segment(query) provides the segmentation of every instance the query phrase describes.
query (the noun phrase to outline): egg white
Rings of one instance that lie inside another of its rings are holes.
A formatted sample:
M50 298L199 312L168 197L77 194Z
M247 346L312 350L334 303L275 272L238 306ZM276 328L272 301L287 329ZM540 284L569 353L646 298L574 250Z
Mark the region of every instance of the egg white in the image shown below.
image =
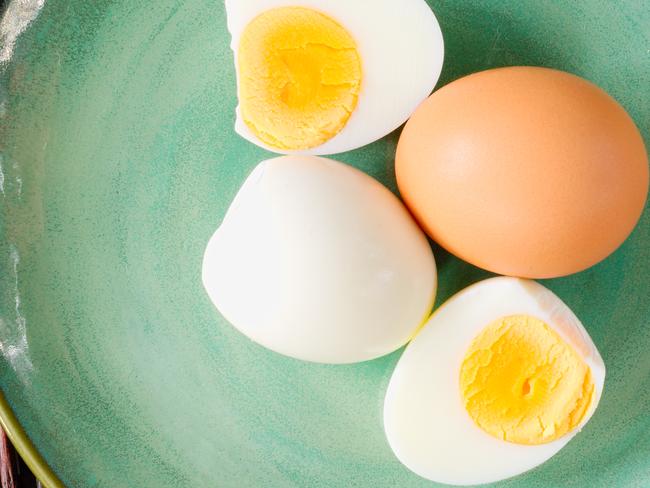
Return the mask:
M592 340L573 312L552 292L534 281L505 277L497 277L480 282L456 294L437 310L422 330L407 347L392 376L386 394L384 408L384 425L389 444L400 461L416 474L433 481L455 485L471 485L499 481L522 473L543 463L564 447L592 416L602 393L605 375L605 366ZM517 314L530 315L542 320L551 327L582 356L591 369L595 386L592 404L578 428L555 441L539 445L521 445L500 440L488 434L475 425L463 405L459 384L460 367L465 353L475 336L490 323L502 317Z
M233 326L257 343L287 356L321 363L351 363L375 358L391 352L404 344L431 312L437 283L435 261L426 238L401 202L385 187L363 172L342 163L313 156L285 156L260 163L243 185L205 251L202 274L204 286L216 307Z
M281 151L262 142L245 124L238 107L236 113L235 131L245 139L272 152L321 155L340 153L366 145L390 133L406 121L417 107L432 91L441 73L444 55L444 44L441 30L434 14L424 0L302 0L289 2L285 0L225 0L228 28L232 36L231 46L235 54L235 67L240 38L247 25L258 15L272 8L291 6L299 6L315 9L329 16L344 26L356 41L362 64L363 80L357 106L344 128L334 137L318 147L303 151Z

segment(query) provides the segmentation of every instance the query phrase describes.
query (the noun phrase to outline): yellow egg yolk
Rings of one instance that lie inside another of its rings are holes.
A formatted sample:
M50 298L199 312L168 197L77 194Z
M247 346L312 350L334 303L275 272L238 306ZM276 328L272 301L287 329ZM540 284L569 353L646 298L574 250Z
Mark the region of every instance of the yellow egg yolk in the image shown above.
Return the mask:
M460 389L465 407L475 423L486 432L500 439L515 443L531 445L546 443L559 438L579 425L590 405L594 388L590 368L572 347L544 322L531 316L517 315L502 318L490 324L473 340L463 360L460 375Z
M281 150L304 150L321 145L340 132L356 107L362 80L361 60L354 40L344 27L329 17L315 10L299 7L283 7L270 10L256 17L245 28L238 48L239 94L241 115L246 125L264 143Z

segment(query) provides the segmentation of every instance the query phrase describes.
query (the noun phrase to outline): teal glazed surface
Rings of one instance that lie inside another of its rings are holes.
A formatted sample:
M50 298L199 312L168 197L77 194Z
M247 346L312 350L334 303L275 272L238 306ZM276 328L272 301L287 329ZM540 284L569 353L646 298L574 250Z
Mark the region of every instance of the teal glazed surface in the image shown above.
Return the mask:
M383 435L382 412L383 395L400 351L371 362L348 366L315 365L285 358L252 343L223 320L202 290L200 275L203 248L247 174L268 154L234 134L235 78L222 1L46 0L41 13L17 40L13 55L0 74L0 385L19 421L53 470L68 487L434 487L410 472L395 459ZM614 255L590 270L571 277L543 282L568 303L587 327L607 363L608 375L600 408L583 432L553 459L529 473L499 484L504 487L650 487L650 212L646 211L633 235ZM470 72L504 65L542 65L570 71L598 83L626 107L648 142L650 138L650 9L645 1L534 2L449 0L429 2L440 20L446 42L446 62L439 86ZM395 190L393 158L398 132L367 147L334 157L367 172ZM487 275L436 248L440 284L438 302Z

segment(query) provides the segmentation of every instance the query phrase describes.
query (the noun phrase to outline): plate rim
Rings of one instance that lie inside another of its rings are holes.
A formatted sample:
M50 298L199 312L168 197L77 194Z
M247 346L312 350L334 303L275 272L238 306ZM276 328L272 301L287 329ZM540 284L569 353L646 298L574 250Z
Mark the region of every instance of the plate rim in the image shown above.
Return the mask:
M15 449L38 480L46 488L66 488L45 460L34 445L14 413L5 396L3 389L0 387L0 425L4 430Z

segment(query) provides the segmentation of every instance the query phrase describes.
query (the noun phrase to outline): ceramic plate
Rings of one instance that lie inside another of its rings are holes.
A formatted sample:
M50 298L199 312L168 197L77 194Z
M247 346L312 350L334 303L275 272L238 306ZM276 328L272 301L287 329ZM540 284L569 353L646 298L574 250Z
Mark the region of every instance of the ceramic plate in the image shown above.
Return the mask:
M10 3L0 31L0 382L6 399L1 418L33 468L52 487L60 481L69 487L434 487L409 471L395 459L383 435L382 398L400 351L375 361L349 366L314 365L282 357L257 346L227 324L210 303L199 281L203 249L246 175L268 154L234 134L235 77L221 0L17 0ZM571 277L546 282L582 319L605 359L609 374L600 407L587 428L558 455L536 470L501 484L505 487L613 487L650 485L650 212L646 212L637 230L619 251L595 268ZM446 39L446 61L439 87L469 72L505 65L542 65L570 71L598 83L624 105L650 141L649 71L650 12L645 1L544 2L431 0ZM365 171L395 190L393 159L398 132L371 145L336 157ZM463 287L488 275L435 248L440 271L439 303ZM43 7L15 16L18 4Z

